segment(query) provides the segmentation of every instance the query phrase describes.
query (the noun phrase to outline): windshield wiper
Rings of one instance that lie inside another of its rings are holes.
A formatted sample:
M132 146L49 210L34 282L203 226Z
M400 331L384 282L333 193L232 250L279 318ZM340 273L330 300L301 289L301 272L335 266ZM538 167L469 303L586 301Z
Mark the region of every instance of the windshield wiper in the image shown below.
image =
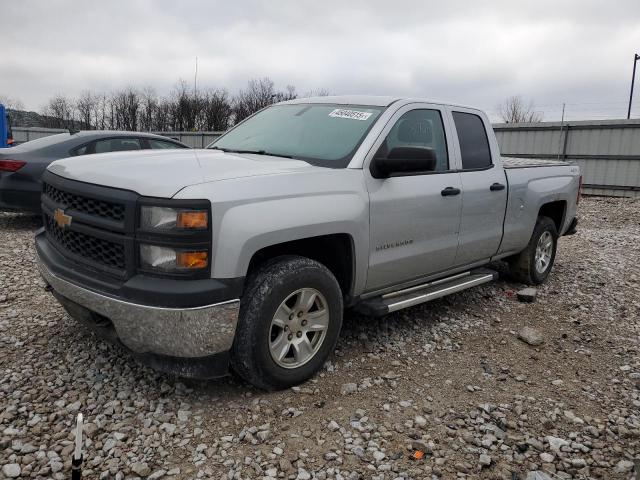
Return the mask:
M252 154L265 155L286 158L292 159L295 158L289 155L281 154L274 153L263 150L252 150L234 149L230 149L218 147L215 146L210 149L216 149L222 151L226 153L231 153Z

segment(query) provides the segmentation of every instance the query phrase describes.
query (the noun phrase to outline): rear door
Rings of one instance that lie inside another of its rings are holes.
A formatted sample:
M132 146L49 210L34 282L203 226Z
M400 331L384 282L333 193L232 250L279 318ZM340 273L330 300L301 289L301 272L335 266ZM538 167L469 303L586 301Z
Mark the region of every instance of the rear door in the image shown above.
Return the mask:
M446 108L439 105L425 104L411 104L400 108L388 123L371 150L366 162L364 171L370 200L370 241L369 264L366 289L373 290L409 281L450 268L454 261L458 243L458 230L462 203L460 174L457 170L456 157L452 154L454 133L448 120ZM436 171L381 179L373 178L369 169L370 162L378 151L389 151L393 148L404 146L433 148L437 158Z
M460 266L486 260L495 255L501 242L507 197L507 184L504 170L501 165L496 165L493 159L499 156L497 144L490 141L489 130L491 126L485 116L474 110L454 107L451 112L457 136L457 147L462 165L460 176L462 185L462 214L459 237L459 245L454 264Z

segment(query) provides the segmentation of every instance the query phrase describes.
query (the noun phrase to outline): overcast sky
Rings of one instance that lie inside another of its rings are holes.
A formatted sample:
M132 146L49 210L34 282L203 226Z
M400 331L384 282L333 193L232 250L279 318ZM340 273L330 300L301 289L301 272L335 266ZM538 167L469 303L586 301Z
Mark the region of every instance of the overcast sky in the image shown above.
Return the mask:
M383 1L330 0L248 1L129 0L125 1L16 0L2 2L2 55L0 59L0 94L20 100L27 109L40 111L53 94L77 95L83 90L106 91L125 86L152 86L162 95L167 94L179 78L194 82L194 57L198 57L198 87L224 87L232 93L244 86L249 78L268 76L282 89L290 83L301 93L322 87L336 94L372 94L428 97L478 106L492 112L505 97L518 94L534 101L547 120L559 119L561 104L566 101L569 118L625 117L634 51L640 53L640 0L590 1L586 0L522 1L387 0ZM640 117L640 85L638 81L638 108L634 109Z

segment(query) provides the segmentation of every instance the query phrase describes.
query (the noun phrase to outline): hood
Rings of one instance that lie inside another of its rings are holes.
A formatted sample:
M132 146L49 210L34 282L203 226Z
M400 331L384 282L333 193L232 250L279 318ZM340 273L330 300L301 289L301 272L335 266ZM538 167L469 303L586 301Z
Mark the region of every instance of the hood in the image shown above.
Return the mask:
M170 198L186 186L213 181L252 176L276 174L316 168L302 161L262 155L225 153L217 150L153 150L110 153L73 157L53 162L48 168L52 173L67 178L94 184L130 190L146 196Z

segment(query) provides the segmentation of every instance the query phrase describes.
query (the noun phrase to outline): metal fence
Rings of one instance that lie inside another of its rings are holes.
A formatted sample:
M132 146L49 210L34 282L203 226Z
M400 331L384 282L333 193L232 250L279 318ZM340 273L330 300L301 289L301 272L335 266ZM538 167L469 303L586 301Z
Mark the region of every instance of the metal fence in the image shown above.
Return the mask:
M547 122L524 124L495 124L494 129L503 155L516 157L566 160L579 164L583 176L584 193L593 195L622 196L640 198L640 120L602 120L604 121ZM224 132L154 132L178 140L194 148L204 148ZM15 143L20 143L49 135L67 131L58 129L14 127L13 132Z
M583 190L584 194L631 197L640 198L640 120L603 120L601 121L549 122L522 124L495 124L494 129L503 155L516 157L566 160L579 165L583 176Z

